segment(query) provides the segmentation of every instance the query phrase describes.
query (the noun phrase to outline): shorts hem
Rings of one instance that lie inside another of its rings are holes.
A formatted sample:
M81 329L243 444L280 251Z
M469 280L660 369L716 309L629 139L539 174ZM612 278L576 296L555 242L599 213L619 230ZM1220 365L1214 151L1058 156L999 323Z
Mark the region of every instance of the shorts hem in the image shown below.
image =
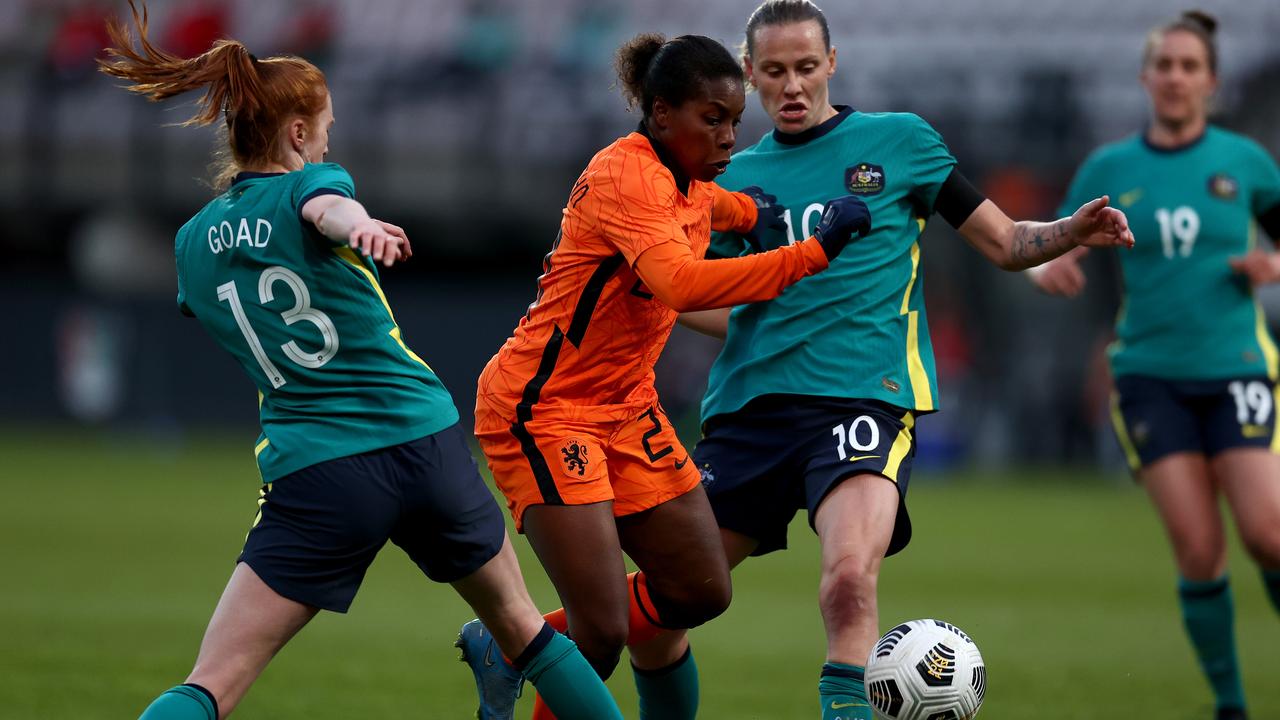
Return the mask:
M308 598L304 587L265 574L254 564L264 562L263 558L250 556L246 557L242 554L237 560L237 564L243 563L253 571L255 575L275 593L281 597L304 605L342 614L346 614L354 600L354 596L344 602L318 602L313 598Z

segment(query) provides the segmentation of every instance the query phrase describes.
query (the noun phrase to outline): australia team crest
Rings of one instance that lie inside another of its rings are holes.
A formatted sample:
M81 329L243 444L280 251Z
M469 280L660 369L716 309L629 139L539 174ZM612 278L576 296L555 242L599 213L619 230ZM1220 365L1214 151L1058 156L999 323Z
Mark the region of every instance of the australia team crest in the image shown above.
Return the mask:
M1208 190L1212 196L1224 200L1233 200L1237 197L1239 190L1239 185L1236 179L1224 173L1216 173L1209 178L1208 183Z
M882 166L874 164L862 162L846 169L845 174L845 187L853 195L872 195L880 193L884 188L885 178Z

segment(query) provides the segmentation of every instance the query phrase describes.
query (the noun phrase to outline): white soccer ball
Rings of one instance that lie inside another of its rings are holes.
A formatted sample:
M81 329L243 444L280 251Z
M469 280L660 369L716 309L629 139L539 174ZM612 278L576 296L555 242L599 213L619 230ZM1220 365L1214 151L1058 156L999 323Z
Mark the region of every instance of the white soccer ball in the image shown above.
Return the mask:
M865 679L866 689L877 718L884 720L970 720L976 716L984 698L986 687L986 669L978 648L969 636L951 624L939 620L925 619L906 622L891 629L876 644L869 659Z

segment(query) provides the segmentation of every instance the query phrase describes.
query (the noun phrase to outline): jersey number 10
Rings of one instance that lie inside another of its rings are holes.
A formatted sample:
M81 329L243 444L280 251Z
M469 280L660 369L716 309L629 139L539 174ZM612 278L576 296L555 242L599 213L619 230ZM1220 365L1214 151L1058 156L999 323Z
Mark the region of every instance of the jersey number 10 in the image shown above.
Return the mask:
M323 339L323 345L318 351L310 352L304 351L293 339L279 346L290 360L303 367L313 369L321 368L336 354L339 344L337 331L331 319L324 313L311 307L310 293L302 279L293 271L281 266L272 266L263 271L258 280L258 299L263 305L274 300L274 285L278 282L286 283L296 299L294 307L279 314L288 326L300 321L306 321L316 326ZM233 281L217 286L218 301L229 303L235 321L261 368L275 389L287 384L284 376L266 354L259 337L249 322Z

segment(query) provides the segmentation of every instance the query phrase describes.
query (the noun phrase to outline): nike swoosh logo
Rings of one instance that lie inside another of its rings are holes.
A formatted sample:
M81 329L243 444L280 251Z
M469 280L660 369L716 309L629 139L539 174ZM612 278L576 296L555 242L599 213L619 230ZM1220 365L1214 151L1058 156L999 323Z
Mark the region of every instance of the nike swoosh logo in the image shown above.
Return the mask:
M491 667L495 665L496 661L494 658L494 648L496 644L495 642L490 642L487 646L483 661L486 667Z
M687 463L690 457L686 456L683 460L677 461L674 464L675 469L679 470L683 468Z
M1142 188L1135 188L1120 195L1117 199L1119 204L1124 207L1130 206L1137 202L1143 196L1144 192Z
M855 456L849 458L849 462L855 462L861 460L872 459L876 459L882 457L878 455L864 455L862 456Z
M853 702L849 703L838 703L834 701L831 704L831 709L836 710L854 707L868 707L868 705L864 703Z

